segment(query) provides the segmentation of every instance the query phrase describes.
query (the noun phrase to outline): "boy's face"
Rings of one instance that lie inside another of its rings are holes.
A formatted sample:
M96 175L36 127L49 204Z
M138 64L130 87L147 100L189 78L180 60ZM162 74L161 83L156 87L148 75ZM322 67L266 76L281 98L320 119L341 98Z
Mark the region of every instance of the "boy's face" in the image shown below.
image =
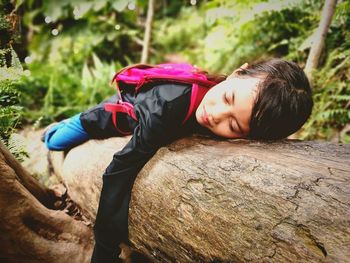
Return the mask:
M227 138L244 138L249 134L250 130L249 126L255 99L257 95L257 86L261 80L260 78L246 77L238 77L236 73L237 69L233 74L224 81L218 84L209 90L204 97L196 111L196 119L199 124L208 129L216 135Z

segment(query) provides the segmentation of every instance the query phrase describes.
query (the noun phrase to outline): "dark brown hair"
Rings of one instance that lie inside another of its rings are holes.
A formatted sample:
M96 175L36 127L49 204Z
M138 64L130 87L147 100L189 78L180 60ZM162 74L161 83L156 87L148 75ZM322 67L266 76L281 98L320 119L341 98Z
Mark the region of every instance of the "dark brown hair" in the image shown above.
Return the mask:
M280 59L270 59L250 65L245 69L241 69L238 73L239 76L246 76L263 78L258 87L258 92L252 112L250 124L250 132L248 137L252 139L279 139L287 137L298 130L306 121L310 115L313 107L312 92L309 82L304 72L296 63L290 62Z

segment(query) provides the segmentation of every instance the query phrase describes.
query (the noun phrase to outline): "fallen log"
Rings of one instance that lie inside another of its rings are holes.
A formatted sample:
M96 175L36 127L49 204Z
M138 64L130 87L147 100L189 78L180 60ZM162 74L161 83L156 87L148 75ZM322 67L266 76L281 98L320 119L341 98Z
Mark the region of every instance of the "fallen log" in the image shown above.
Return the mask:
M295 141L281 141L269 143L241 140L222 141L195 136L190 138L183 139L159 150L155 156L149 161L138 176L133 189L129 220L130 241L134 246L157 262L340 262L350 262L350 193L349 189L350 177L350 145L334 144L323 142ZM129 138L114 138L103 141L91 141L73 149L63 159L61 153L53 153L54 170L61 175L67 186L69 194L91 218L95 217L101 184L101 176L105 168L112 158L113 153L122 147Z

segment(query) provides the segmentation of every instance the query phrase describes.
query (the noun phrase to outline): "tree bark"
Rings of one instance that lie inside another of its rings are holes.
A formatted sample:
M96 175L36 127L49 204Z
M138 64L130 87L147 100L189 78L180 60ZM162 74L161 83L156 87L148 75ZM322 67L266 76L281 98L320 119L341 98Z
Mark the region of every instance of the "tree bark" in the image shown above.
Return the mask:
M145 27L145 31L143 43L143 48L142 52L141 61L142 64L147 63L148 59L149 51L150 47L150 43L152 26L154 10L154 0L149 0L148 2L148 6L147 17Z
M0 262L23 263L21 262L34 263L44 262L57 263L75 262L80 263L89 262L91 256L93 243L92 230L81 222L73 219L63 212L50 209L47 207L53 207L54 198L50 191L39 185L25 170L21 165L8 151L3 144L0 144L0 208L1 212L0 223Z
M308 58L306 64L305 68L305 72L310 79L312 79L312 71L317 68L321 54L323 50L325 43L326 36L329 29L336 6L338 0L326 0L322 11L321 18L319 25L315 33Z
M159 150L137 177L133 190L129 219L130 241L136 248L149 256L156 262L331 262L349 262L350 254L350 193L348 188L350 180L350 145L334 144L321 142L285 141L266 143L242 140L223 141L194 136L174 143ZM128 138L114 138L104 141L92 141L71 150L63 161L54 165L66 181L71 195L79 196L80 204L90 215L95 216L101 183L100 176L114 153L126 142ZM90 188L82 184L82 178L89 183ZM61 154L56 152L55 160Z

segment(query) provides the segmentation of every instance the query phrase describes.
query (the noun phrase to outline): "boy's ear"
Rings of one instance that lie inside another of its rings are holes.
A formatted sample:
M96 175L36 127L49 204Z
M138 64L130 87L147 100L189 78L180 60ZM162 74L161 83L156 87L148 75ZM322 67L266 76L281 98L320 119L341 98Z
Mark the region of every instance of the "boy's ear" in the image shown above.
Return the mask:
M243 69L247 69L249 65L248 63L245 63L238 68L233 71L227 78L228 79L230 79L237 76L237 73Z

